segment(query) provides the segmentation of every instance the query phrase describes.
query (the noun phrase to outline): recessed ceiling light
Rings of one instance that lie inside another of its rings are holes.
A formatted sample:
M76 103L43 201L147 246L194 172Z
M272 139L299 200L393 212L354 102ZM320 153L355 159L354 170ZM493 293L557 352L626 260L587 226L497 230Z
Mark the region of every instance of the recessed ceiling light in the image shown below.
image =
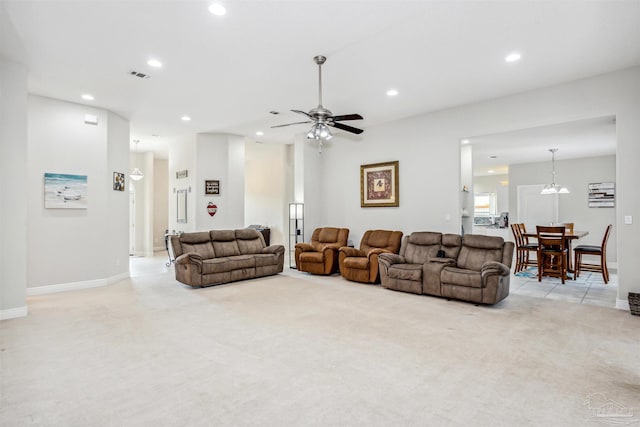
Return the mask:
M460 141L462 142L460 143L464 144L468 144L471 142L467 139L464 139Z
M214 3L209 6L209 12L217 16L222 16L226 14L226 10L224 6L220 3Z
M513 52L505 57L505 61L508 62L515 62L520 60L521 58L521 54L516 52Z
M386 95L392 97L398 95L398 91L395 89L389 89L386 93Z
M489 175L490 174L492 174L496 171L492 170L488 170Z
M85 100L92 101L94 100L94 96L90 94L85 94L81 95L81 98Z
M263 136L264 134L265 133L261 131L257 131L255 134L258 136Z
M155 59L149 59L147 62L148 65L152 67L158 68L162 67L162 63L159 60Z
M182 116L181 119L183 121L191 121L191 117L187 116Z

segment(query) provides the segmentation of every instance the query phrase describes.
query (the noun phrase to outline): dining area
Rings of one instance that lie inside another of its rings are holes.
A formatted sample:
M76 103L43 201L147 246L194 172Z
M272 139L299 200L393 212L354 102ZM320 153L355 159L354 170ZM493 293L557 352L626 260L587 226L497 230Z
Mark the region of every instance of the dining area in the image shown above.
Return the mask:
M605 284L609 283L610 277L607 262L607 246L612 227L611 223L605 228L600 245L588 244L578 244L579 240L589 235L589 231L585 230L574 229L574 223L567 222L563 223L553 223L546 225L536 225L535 230L528 230L523 222L510 225L516 247L514 275L529 269L535 270L539 283L546 277L555 277L560 279L563 285L568 280L577 280L582 272L592 272L600 274Z

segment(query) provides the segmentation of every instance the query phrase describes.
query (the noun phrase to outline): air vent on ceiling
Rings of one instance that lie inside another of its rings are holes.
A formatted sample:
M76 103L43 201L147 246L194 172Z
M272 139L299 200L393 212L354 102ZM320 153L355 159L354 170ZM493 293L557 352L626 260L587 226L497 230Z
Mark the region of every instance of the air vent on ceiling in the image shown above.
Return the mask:
M139 72L135 71L131 70L133 71L130 71L130 75L144 79L146 79L150 78L150 76L146 74Z

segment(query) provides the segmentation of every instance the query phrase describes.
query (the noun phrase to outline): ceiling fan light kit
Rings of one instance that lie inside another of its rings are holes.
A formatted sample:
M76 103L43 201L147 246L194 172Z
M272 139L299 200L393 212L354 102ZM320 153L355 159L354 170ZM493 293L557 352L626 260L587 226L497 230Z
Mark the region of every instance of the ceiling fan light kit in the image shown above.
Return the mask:
M332 127L356 134L361 134L364 130L337 122L343 121L356 120L361 120L364 118L359 114L338 115L334 116L331 111L323 107L322 102L322 65L326 62L326 57L322 55L318 55L313 58L314 62L318 65L319 86L318 94L319 102L317 107L307 112L300 110L291 110L291 111L305 116L310 120L273 126L271 127L274 128L300 124L313 123L312 127L307 134L307 139L316 140L319 142L319 151L321 154L322 146L322 141L329 141L333 136L329 127Z

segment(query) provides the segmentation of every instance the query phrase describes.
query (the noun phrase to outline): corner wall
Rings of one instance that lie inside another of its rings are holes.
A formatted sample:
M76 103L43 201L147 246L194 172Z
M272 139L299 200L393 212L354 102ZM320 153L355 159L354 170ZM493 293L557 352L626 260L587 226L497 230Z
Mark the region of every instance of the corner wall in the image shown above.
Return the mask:
M113 191L113 171L127 171L129 154L128 145L129 126L128 121L104 110L33 95L28 100L28 222L28 273L27 286L31 294L102 285L128 276L128 192ZM44 172L87 175L88 185L88 209L45 209L44 204ZM98 125L84 124L86 113L98 116Z
M0 320L27 315L26 297L28 248L27 243L27 197L28 193L27 178L27 162L28 158L27 141L27 69L22 65L0 58L0 193L3 199L0 206ZM8 23L0 16L0 24ZM3 15L3 11L0 5L0 15ZM7 33L2 31L3 36Z

